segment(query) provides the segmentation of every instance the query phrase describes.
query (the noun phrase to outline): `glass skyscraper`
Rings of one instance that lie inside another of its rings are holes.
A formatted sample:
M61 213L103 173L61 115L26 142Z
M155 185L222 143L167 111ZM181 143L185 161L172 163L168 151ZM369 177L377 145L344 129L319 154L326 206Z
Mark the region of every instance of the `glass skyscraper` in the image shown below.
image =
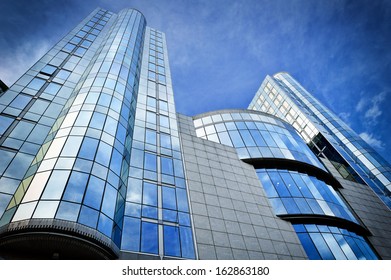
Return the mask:
M247 110L223 110L189 117L176 113L165 34L148 26L143 15L138 10L124 9L117 14L98 8L60 41L0 97L0 257L6 259L54 258L65 259L391 259L390 166L350 129L287 74L281 73L266 79Z

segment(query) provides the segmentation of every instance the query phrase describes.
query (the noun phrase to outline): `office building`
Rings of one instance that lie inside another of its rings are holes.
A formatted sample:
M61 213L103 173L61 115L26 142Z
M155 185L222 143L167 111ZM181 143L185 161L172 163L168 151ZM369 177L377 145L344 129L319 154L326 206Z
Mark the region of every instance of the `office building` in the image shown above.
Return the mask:
M98 8L56 44L13 85L0 98L0 257L6 259L291 259L391 259L391 213L387 205L390 167L384 161L371 161L379 156L369 147L348 151L334 145L340 141L348 146L363 147L345 125L342 133L336 116L326 115L315 122L308 110L302 109L307 103L325 111L297 82L284 85L283 80L294 81L286 73L267 78L247 110L223 110L190 117L176 113L165 34L148 26L145 17L137 10L125 9L117 14ZM355 158L349 157L350 152L371 159L370 174ZM279 111L284 105L288 101L287 111L295 110L293 121ZM308 99L296 93L296 86ZM276 96L264 101L272 92Z

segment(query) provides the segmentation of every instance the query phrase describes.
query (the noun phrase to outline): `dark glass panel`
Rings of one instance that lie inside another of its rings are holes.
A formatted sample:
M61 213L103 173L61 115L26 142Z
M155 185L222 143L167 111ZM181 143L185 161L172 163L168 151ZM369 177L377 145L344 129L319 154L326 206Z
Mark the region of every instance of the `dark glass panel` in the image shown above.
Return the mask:
M158 225L153 223L146 222L142 222L141 239L141 251L147 253L157 254L158 252Z
M168 256L173 256L180 257L181 250L180 246L179 235L179 227L164 225L164 254Z
M308 233L298 233L298 236L302 245L310 260L318 260L322 259L317 250L316 247L309 236Z

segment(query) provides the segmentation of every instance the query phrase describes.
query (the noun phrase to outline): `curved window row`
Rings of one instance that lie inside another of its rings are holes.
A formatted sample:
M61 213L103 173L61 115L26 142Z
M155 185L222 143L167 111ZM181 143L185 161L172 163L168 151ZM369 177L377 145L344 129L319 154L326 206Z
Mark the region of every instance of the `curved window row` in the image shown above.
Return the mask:
M211 141L237 148L239 157L243 159L250 158L279 158L300 161L313 165L321 169L326 170L322 164L311 151L306 144L292 127L277 118L263 114L244 112L234 112L230 113L217 113L204 117L199 118L194 120L197 136Z
M378 258L368 243L363 237L345 229L331 226L310 224L298 224L293 225L296 232L309 258L316 260L322 259L323 260L341 260L345 259L350 260L377 260Z
M353 222L358 223L349 209L332 186L328 185L315 177L293 171L270 169L258 169L257 174L277 215L294 214L311 214L331 216L342 218Z

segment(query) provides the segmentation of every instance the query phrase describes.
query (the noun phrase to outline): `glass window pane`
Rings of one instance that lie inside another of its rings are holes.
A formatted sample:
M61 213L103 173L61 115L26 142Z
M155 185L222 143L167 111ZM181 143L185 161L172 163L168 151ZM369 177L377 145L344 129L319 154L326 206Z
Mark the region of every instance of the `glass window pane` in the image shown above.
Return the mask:
M156 145L156 131L150 130L151 129L146 129L146 143L153 145Z
M91 207L99 210L100 208L101 203L104 189L105 183L104 181L92 175L89 181L86 193L84 199L83 204L87 205Z
M2 215L6 209L12 197L12 195L8 194L6 194L0 193L0 215ZM0 183L1 184L2 184L1 180Z
M58 78L62 80L66 80L69 76L71 72L63 69L61 70L57 73L56 78Z
M13 121L14 120L13 118L1 115L0 116L0 135L1 135L6 131Z
M177 223L178 221L178 213L179 212L170 210L164 209L163 210L163 220L166 221Z
M37 204L37 202L31 202L29 203L25 203L20 205L15 214L12 220L13 222L17 221L31 218L33 212Z
M12 179L4 177L1 177L0 180L0 192L10 194L14 194L14 193L19 185L20 182L17 180ZM1 153L0 155L1 156ZM2 159L1 157L0 158Z
M325 242L321 234L319 233L311 233L309 234L313 242L317 248L322 259L330 260L334 260L335 259L329 248Z
M160 144L162 148L172 149L171 148L171 136L167 134L161 133L160 134Z
M143 205L142 208L142 217L150 218L153 219L157 219L158 217L158 211L156 207L154 207Z
M24 94L20 94L11 102L10 106L14 107L15 108L22 109L30 102L31 98L31 96L23 95Z
M331 250L333 254L337 260L344 259L346 259L346 257L342 251L339 245L334 238L332 234L328 233L324 233L322 234L327 244Z
M33 159L33 156L19 152L12 161L11 163L4 174L5 176L18 179L22 179L29 166Z
M114 224L113 220L109 219L108 217L101 213L99 217L98 227L97 229L101 232L107 236L111 238L112 233L113 229L113 224Z
M234 147L238 148L243 147L245 146L243 141L238 131L232 130L233 131L229 131L229 134L232 141Z
M44 92L49 94L52 95L56 95L60 89L62 85L58 84L51 82L53 83L51 83L45 88Z
M38 98L38 101L37 99L29 110L29 112L41 115L45 112L46 108L49 106L49 102L48 101L40 100Z
M117 198L117 192L114 188L107 184L106 186L105 193L103 198L102 207L102 212L106 214L108 217L113 218L114 218L115 204L116 206Z
M70 171L60 171L54 170L49 180L44 192L42 196L42 199L60 199L62 195L64 189L70 173Z
M88 207L84 206L83 206L80 212L80 215L78 221L80 223L93 228L96 228L98 217L99 212Z
M27 87L35 90L39 90L45 83L45 80L37 78L34 78L27 86Z
M195 258L195 254L194 247L193 238L191 228L187 227L180 227L180 236L182 252L182 257L185 258L189 258L193 259Z
M88 159L92 160L94 159L98 144L99 143L97 139L86 137L83 142L82 146L79 152L79 157Z
M175 189L170 187L167 187L163 186L162 189L163 207L164 208L175 210L177 209L176 202L176 198Z
M186 190L177 188L179 189L176 189L177 200L178 210L181 211L185 212L189 212L187 197Z
M144 252L148 253L157 254L158 252L158 225L153 223L146 222L142 222L141 241L141 251Z
M247 147L256 146L256 145L249 131L247 130L240 130L240 133L244 142Z
M143 204L155 206L157 206L157 186L154 184L146 182L144 182L143 185Z
M19 121L16 126L12 131L10 134L10 137L23 140L27 138L27 137L34 127L34 124L30 122L23 121Z
M290 197L291 195L285 185L285 183L280 176L278 171L269 171L268 173L271 180L274 186L280 197Z
M148 111L147 110L146 116L146 120L147 122L152 124L156 124L156 114L152 112Z
M345 255L346 255L349 260L357 260L357 258L347 242L344 238L343 235L339 234L334 234L334 237L338 243L338 244L343 251Z
M322 259L313 243L311 239L307 233L298 233L298 236L310 260L318 260Z
M180 252L179 231L179 227L170 226L164 225L164 254L168 256L173 256L180 257Z
M280 175L284 181L287 188L293 197L302 197L302 195L299 189L294 181L288 172L280 172Z
M95 160L99 163L100 163L104 166L108 166L109 164L112 150L112 146L109 145L102 141L101 141L96 155L96 159Z
M52 75L55 71L57 68L51 65L48 65L44 66L40 72L48 75ZM73 38L78 38L76 37L75 37Z
M133 218L125 217L124 222L122 238L121 248L125 250L136 251L136 252L140 251L140 224L141 224L139 219Z
M147 106L149 106L153 108L156 108L156 99L151 97L147 96Z
M125 215L135 217L141 217L141 206L140 204L132 203L128 203L127 201L125 209Z
M161 157L161 171L163 174L167 174L172 175L174 174L173 166L173 162L171 158Z
M63 201L62 201L58 210L56 217L57 219L61 219L71 221L76 221L80 210L80 204L71 203Z
M144 159L144 168L148 170L155 171L157 170L157 158L156 154L146 153L145 152Z
M81 172L73 171L68 182L64 195L63 199L75 202L81 202L84 194L87 183L87 182L89 175Z
M161 115L159 117L159 121L160 125L164 127L169 128L169 118L167 116Z
M38 204L33 216L33 218L50 218L50 219L54 218L55 214L59 204L59 201L40 201Z

